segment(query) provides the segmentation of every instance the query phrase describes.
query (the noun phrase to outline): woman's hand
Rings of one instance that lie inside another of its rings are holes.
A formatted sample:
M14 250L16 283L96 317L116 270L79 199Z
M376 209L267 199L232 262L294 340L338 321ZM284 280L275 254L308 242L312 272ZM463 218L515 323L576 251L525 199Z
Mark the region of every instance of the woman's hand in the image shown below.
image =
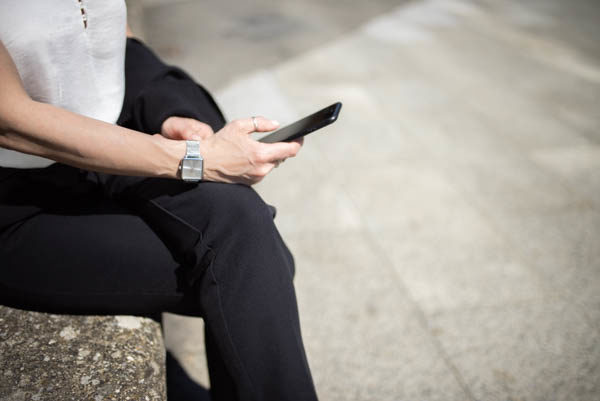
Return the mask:
M262 117L255 117L256 129L251 118L232 121L215 134L201 141L200 151L204 159L204 180L251 185L255 184L262 180L271 170L288 157L294 157L302 145L302 139L291 142L283 142L270 144L258 142L251 138L249 134L256 132L266 132L274 130L280 125L276 122Z
M192 118L181 117L175 116L171 116L164 121L161 127L161 135L168 139L179 140L203 140L208 138L214 134L212 128L208 125Z

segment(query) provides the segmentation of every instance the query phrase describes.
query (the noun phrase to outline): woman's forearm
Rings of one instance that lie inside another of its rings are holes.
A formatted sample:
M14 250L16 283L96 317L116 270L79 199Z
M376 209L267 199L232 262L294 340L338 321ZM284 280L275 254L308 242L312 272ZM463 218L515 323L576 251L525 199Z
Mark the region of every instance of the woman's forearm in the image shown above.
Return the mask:
M57 107L27 99L23 99L11 106L10 120L4 122L0 135L0 146L6 148L47 158L84 169L115 174L146 176L169 177L173 178L177 176L179 162L185 154L185 142L170 140L158 135L148 135L73 113Z
M61 108L32 100L24 90L16 67L9 53L0 40L0 142L1 147L39 156L88 170L125 175L165 177L177 178L180 159L184 158L186 145L184 141L172 140L159 135L148 135L73 113ZM289 157L294 157L300 148L301 142L266 144L255 141L248 134L257 131L267 132L277 128L279 124L261 117L231 122L218 132L203 140L201 154L204 160L204 180L252 185L258 182L279 163Z
M40 156L85 169L116 174L146 176L177 177L178 163L185 153L185 142L166 139L159 135L148 135L80 115L52 105L34 101L25 92L16 67L9 53L0 41L0 119L0 147Z

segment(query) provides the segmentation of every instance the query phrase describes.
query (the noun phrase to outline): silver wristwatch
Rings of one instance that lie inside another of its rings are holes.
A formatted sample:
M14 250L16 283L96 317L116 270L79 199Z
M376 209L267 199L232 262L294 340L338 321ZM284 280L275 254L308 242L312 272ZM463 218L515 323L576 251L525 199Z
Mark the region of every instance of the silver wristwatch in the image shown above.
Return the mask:
M197 182L203 179L203 159L200 153L200 146L199 141L189 140L186 143L186 153L179 166L182 181L183 180L189 182Z

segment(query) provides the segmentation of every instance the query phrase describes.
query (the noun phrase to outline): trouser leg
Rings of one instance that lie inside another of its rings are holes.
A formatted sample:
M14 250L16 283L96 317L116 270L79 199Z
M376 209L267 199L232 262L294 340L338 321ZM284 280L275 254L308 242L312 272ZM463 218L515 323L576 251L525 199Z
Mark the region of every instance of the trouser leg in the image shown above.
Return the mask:
M205 325L205 348L208 368L210 381L210 390L211 398L216 401L237 400L237 398L235 383L232 376L228 372L222 356L217 349L217 343L207 325Z
M11 178L0 183L0 216L24 210L28 215L0 230L0 303L13 307L53 313L88 314L132 314L151 315L163 311L200 315L197 303L190 300L183 267L173 259L171 252L144 220L113 200L104 199L94 183L84 179L77 169L61 165L55 165L41 171L17 171Z
M12 304L55 312L86 313L149 313L162 310L187 311L204 317L209 333L210 356L218 365L211 364L211 376L219 388L224 399L234 392L239 400L315 400L316 396L302 343L293 283L293 265L291 256L274 225L271 210L250 187L206 182L194 186L173 180L147 179L123 194L122 200L102 199L95 189L77 197L78 190L54 202L44 197L44 204L36 205L41 212L2 231L0 245L0 298ZM25 184L34 200L38 188Z
M123 195L137 205L139 212L160 236L178 262L187 267L187 281L194 289L208 332L209 369L219 395L227 400L233 393L224 389L232 380L239 400L312 400L316 397L302 343L293 283L293 260L274 225L271 211L252 189L245 186L203 183L192 189L189 185L166 180L142 180L113 176L106 179L104 187L108 196ZM150 133L158 132L163 119L171 115L191 117L207 123L216 131L226 122L209 93L194 83L181 70L165 66L139 42L129 41L126 60L127 85L124 108L119 124ZM159 188L158 195L149 193ZM165 187L171 193L164 196Z
M215 348L235 386L235 390L240 400L315 400L316 396L302 341L293 280L293 259L274 225L272 211L252 189L246 186L205 182L196 186L172 180L156 180L150 179L126 192L126 198L136 203L140 214L161 237L174 254L175 259L188 267L188 284L194 288L201 311Z

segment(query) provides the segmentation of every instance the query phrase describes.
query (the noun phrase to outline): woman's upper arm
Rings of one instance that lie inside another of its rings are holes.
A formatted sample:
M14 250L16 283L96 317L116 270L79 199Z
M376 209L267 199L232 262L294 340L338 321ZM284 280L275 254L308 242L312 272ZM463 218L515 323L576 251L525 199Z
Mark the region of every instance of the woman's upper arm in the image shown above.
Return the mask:
M21 105L25 102L30 99L23 86L17 69L9 53L2 42L0 40L0 127L3 131L11 125Z

